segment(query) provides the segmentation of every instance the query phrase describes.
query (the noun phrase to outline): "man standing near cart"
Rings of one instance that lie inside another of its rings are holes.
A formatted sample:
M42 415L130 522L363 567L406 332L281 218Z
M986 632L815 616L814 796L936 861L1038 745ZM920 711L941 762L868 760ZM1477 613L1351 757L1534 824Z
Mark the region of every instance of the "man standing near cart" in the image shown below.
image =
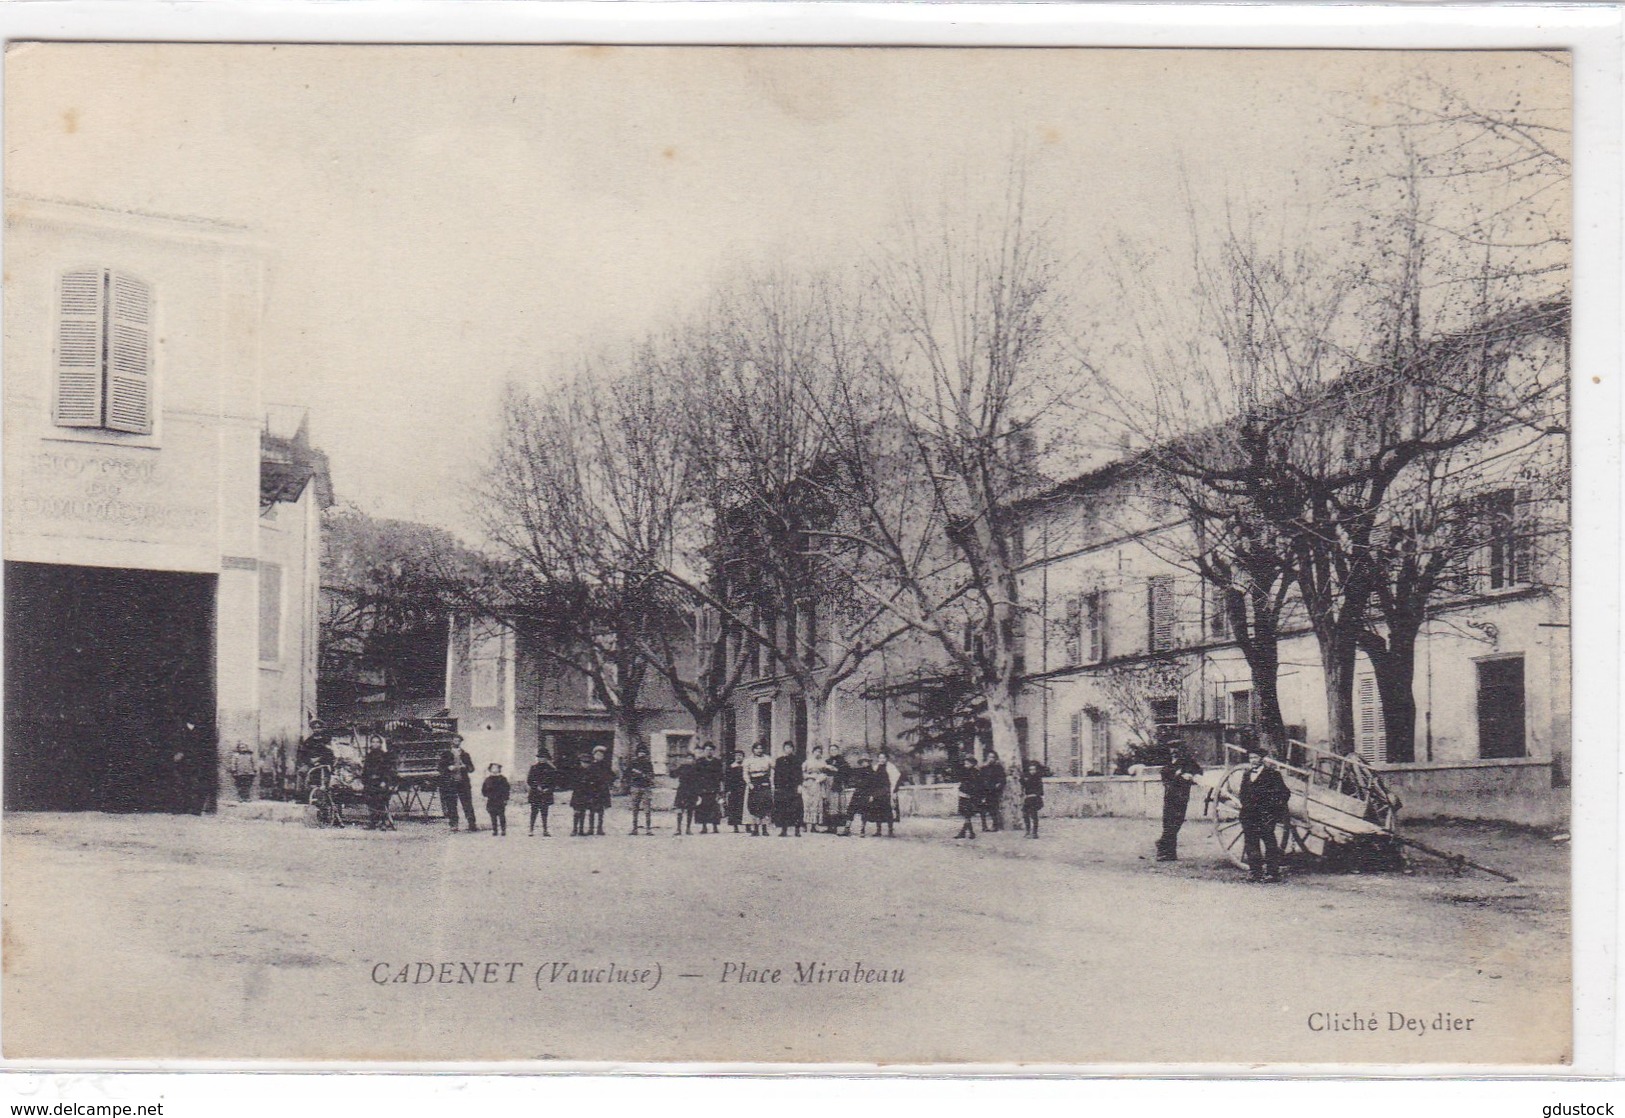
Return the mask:
M1279 770L1268 763L1268 749L1261 743L1256 741L1248 746L1249 762L1239 786L1239 821L1243 830L1245 859L1249 868L1251 881L1280 882L1280 849L1275 829L1287 818L1290 793Z
M1162 832L1156 843L1156 861L1177 861L1177 840L1180 829L1186 817L1192 787L1203 771L1182 742L1176 740L1169 744L1169 760L1161 769L1161 779L1163 787Z
M459 830L459 804L468 823L467 830L472 833L479 830L472 800L471 774L473 767L472 757L463 749L461 737L453 739L440 756L438 765L439 779L439 792L443 809L453 832Z

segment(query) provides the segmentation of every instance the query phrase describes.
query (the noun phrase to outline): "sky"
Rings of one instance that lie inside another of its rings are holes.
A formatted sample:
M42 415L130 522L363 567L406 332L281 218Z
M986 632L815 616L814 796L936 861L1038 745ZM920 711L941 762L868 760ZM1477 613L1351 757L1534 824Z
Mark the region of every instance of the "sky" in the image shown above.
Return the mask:
M312 438L330 455L337 495L376 515L429 522L473 535L467 493L495 434L497 401L508 379L533 384L692 313L717 286L746 268L850 266L872 257L905 211L1000 191L1014 160L1027 168L1030 195L1057 220L1084 286L1083 317L1117 314L1106 258L1120 242L1167 247L1187 225L1187 198L1216 211L1227 201L1284 212L1321 200L1346 143L1338 122L1352 113L1384 114L1389 95L1417 73L1500 104L1517 98L1563 113L1570 92L1550 63L1529 54L1490 53L809 48L495 47L22 44L7 51L5 85L7 193L245 224L268 249L262 398L310 408Z

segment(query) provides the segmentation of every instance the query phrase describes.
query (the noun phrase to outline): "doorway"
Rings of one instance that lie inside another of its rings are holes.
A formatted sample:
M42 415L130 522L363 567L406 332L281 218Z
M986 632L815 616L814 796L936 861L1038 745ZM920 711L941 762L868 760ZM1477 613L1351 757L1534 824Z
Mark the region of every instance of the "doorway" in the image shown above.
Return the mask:
M217 776L215 649L216 575L9 562L4 564L4 803L7 810L195 811L211 800Z

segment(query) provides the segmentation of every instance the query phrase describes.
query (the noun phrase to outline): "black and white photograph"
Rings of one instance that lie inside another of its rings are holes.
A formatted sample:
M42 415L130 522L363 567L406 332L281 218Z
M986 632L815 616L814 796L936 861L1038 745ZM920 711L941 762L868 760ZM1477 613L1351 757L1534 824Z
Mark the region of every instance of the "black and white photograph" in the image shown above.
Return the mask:
M1603 376L1572 358L1574 62L1567 51L11 42L5 55L3 1055L8 1059L811 1065L1351 1065L1568 1067L1574 1059L1573 811L1577 747L1571 698L1573 419Z

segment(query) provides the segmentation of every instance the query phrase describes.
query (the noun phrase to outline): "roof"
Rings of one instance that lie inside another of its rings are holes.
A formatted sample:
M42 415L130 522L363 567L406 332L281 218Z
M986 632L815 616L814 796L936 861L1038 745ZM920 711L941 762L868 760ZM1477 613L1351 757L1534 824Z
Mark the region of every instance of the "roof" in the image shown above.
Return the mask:
M1549 300L1537 303L1521 304L1482 320L1467 329L1437 339L1428 345L1426 352L1428 360L1441 365L1474 351L1493 338L1567 335L1571 306L1567 300ZM1158 447L1138 450L1079 474L1011 503L1011 510L1022 513L1061 497L1085 495L1103 490L1153 463ZM1360 370L1352 369L1327 384L1328 388Z

